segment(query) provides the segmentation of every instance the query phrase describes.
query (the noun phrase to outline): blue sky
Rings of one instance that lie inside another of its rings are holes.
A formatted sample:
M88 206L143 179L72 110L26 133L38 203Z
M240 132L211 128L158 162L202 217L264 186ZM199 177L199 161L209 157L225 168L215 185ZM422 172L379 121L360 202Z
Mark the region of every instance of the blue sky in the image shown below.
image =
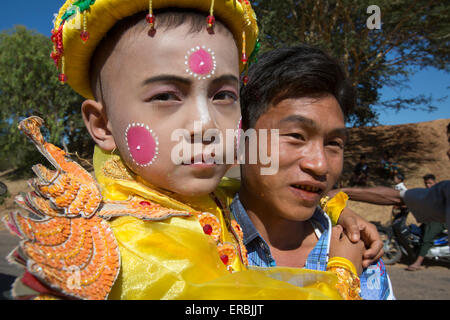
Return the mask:
M421 94L430 95L431 93L435 99L448 96L445 101L436 103L437 111L430 113L419 111L414 111L406 110L398 112L390 111L386 111L380 108L377 109L380 115L380 123L389 125L427 121L450 118L450 75L430 68L424 70L418 71L410 80L408 84L411 89L401 89L385 87L381 92L383 99L391 99L400 95L402 97L409 97ZM0 13L0 30L10 29L17 24L25 25L27 28L32 29L49 36L51 32L53 16L66 0L47 0L43 1L21 0L8 1L2 0L2 9Z

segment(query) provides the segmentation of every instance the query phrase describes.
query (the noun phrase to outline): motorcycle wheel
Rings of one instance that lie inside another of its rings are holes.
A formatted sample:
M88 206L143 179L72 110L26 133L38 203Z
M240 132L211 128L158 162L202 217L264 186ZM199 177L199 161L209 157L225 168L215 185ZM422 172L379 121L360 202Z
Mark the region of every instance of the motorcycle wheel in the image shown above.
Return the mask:
M6 185L2 182L0 182L0 196L2 196L6 194L8 190Z
M386 265L391 265L397 263L401 258L402 254L401 249L398 243L391 237L385 232L379 230L380 237L383 242L383 244L384 256L382 257L383 261Z

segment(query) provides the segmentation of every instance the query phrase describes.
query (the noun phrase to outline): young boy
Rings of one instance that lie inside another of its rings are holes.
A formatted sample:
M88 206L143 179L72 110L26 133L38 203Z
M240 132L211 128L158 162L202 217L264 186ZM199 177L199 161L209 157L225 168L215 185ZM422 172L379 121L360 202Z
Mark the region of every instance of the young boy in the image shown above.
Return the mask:
M259 175L261 164L241 164L241 187L231 206L232 213L243 229L244 240L249 256L249 265L264 267L285 266L325 271L329 257L335 255L332 238L341 236L341 230L331 229L331 221L318 206L320 199L330 191L340 176L343 166L343 152L347 137L344 114L355 104L352 89L347 83L345 74L337 62L320 50L306 45L274 50L260 57L258 63L249 69L249 83L241 90L241 105L244 129L252 128L257 131L279 129L279 171L273 175ZM383 263L380 259L361 273L361 297L365 299L394 299L390 282ZM340 256L346 257L346 252L340 252Z
M342 296L336 289L336 278L332 273L304 272L294 269L246 271L247 258L240 227L228 216L227 201L235 187L231 186L216 189L229 165L209 162L206 149L213 142L202 135L209 129L221 132L237 126L240 116L239 93L239 77L256 43L257 27L251 5L246 1L178 2L152 1L99 0L88 2L66 2L56 20L54 35L55 49L52 55L61 71L60 79L88 99L82 105L82 113L87 129L97 145L94 155L96 181L80 167L67 159L62 151L44 141L39 131L42 120L35 118L24 120L20 126L58 171L50 171L41 166L33 167L39 178L31 182L36 192L18 198L18 202L33 215L12 214L7 222L8 227L25 240L9 259L28 267L28 272L14 284L17 297L24 284L34 290L27 295L40 298L125 299L337 299ZM181 141L194 152L179 161L180 155L173 152ZM348 265L335 263L336 274L348 271ZM73 29L70 24L82 17L82 30ZM360 265L360 249L355 249L354 265ZM289 283L289 279L304 280L302 288ZM174 136L174 131L181 129L182 136ZM197 131L196 122L202 126Z

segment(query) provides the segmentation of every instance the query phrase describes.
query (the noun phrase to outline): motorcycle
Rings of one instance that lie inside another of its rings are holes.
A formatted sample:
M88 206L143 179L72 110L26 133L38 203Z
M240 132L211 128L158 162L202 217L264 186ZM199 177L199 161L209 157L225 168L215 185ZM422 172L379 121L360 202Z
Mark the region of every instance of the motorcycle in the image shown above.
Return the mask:
M0 196L3 196L7 194L8 190L7 185L0 181Z
M422 241L423 233L421 228L414 224L407 225L406 222L409 212L408 208L393 208L398 211L393 221L390 225L383 226L379 223L375 223L378 231L383 242L384 255L383 260L386 265L391 265L397 263L403 257L413 260L416 260ZM424 258L448 262L450 262L450 249L448 239L448 231L445 231L434 238L433 246L429 250Z

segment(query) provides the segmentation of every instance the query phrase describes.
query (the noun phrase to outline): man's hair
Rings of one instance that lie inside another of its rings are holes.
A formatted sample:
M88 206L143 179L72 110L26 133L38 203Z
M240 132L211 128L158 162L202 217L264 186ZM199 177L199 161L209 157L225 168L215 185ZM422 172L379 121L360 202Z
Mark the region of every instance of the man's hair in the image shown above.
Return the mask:
M450 134L450 123L448 123L447 128L447 134Z
M436 179L435 175L431 174L427 174L423 176L423 180L425 181L427 180L431 180L436 181Z
M102 67L115 48L117 44L127 30L134 28L134 33L147 32L151 34L149 25L145 18L148 12L140 12L125 18L117 22L106 34L97 47L91 59L90 68L90 80L92 89L97 100L101 97L97 95L103 95L101 86L100 71ZM188 24L190 27L187 34L199 33L207 29L205 14L194 10L174 8L168 8L156 11L156 32L162 32L179 27L184 24ZM218 19L215 20L214 33L227 33L231 34L231 31Z
M365 155L361 155L360 158L360 160L365 159L366 159L366 156Z
M262 55L255 64L249 68L249 82L241 88L241 106L243 127L248 128L253 127L262 114L266 112L271 105L275 105L283 100L291 98L319 98L329 95L334 95L346 117L353 109L355 104L355 96L353 87L349 83L343 69L337 61L318 48L307 45L298 46L273 50Z

